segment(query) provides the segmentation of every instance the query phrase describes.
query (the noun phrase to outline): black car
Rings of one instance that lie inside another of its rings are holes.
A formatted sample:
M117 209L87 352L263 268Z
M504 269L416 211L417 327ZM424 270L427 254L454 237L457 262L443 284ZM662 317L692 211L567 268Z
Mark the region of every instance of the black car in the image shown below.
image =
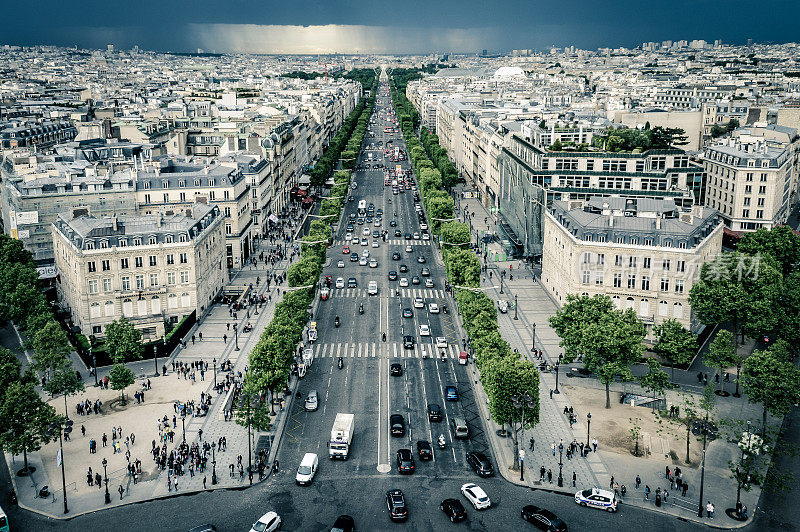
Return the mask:
M425 461L431 460L433 456L432 448L429 442L425 440L417 441L417 450L420 460Z
M354 252L350 254L350 262L358 262L359 260L359 256L357 252Z
M408 272L408 268L405 264L401 264L399 268L400 273L406 273Z
M400 237L402 233L401 232L399 229L396 229L394 233L395 238L396 237Z
M354 523L354 519L350 516L346 515L340 515L335 521L329 532L353 532L355 529Z
M403 372L401 363L392 363L390 366L390 375L393 376L402 376Z
M419 285L421 281L419 276L413 276L411 281L412 285Z
M396 252L395 251L392 255L392 260L400 260L401 258L401 257L400 253Z
M437 404L429 404L427 409L428 411L428 415L429 421L434 422L438 422L442 421L442 412L441 407Z
M415 465L413 457L413 454L410 449L404 449L398 449L396 455L397 465L399 473L404 474L413 474L415 469Z
M411 318L413 317L413 313L412 309L408 308L404 308L402 312L403 319L404 318Z
M407 240L411 240L412 238L412 237L411 233L406 233L405 232L404 237Z
M396 271L392 270L388 272L388 280L392 281L396 281L398 279L398 275Z
M414 337L409 335L405 335L403 341L403 345L405 349L413 349L415 344Z
M429 268L425 267L423 267L421 271L421 276L424 277L428 277L430 276L430 272Z
M391 220L390 223L390 227L395 227L397 226L397 222L395 220Z
M467 462L480 477L488 477L493 475L493 467L490 461L483 453L469 451L466 455Z
M386 498L387 507L389 512L390 519L394 521L405 521L408 517L408 512L405 501L404 496L402 491L398 489L387 491Z
M390 417L390 430L392 436L401 437L405 436L405 422L404 417L400 414L392 414Z
M466 519L467 516L466 511L462 504L458 499L448 498L441 502L440 509L447 515L451 522L460 521Z
M526 505L521 512L521 517L541 530L549 532L567 532L567 526L564 521L548 510L532 505Z
M356 288L357 286L357 282L355 278L352 277L348 279L348 288Z

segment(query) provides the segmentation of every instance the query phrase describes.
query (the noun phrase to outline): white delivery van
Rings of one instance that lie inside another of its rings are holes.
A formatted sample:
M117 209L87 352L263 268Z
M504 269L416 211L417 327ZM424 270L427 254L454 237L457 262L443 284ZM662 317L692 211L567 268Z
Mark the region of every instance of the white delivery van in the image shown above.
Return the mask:
M303 486L311 484L312 480L316 473L318 468L318 456L314 453L306 453L303 458L298 468L296 476L296 483Z

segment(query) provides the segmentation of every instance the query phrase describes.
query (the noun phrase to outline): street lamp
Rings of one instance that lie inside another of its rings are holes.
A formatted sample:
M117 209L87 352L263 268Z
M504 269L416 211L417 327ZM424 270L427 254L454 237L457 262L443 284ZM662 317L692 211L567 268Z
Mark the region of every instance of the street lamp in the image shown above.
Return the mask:
M740 474L739 467L738 464L736 468L737 486L737 500L736 507L738 510L740 503L740 495L742 480ZM751 428L751 422L749 419L747 422L747 441L746 445L748 449L748 455L750 452L752 443ZM745 445L741 445L741 451L740 464L744 464ZM746 472L747 474L747 467Z
M517 303L518 301L518 297L516 293L515 296L515 309L514 320L518 320L518 307Z
M216 362L216 358L211 359L213 360L214 378L214 383L215 389L217 386L217 377Z
M590 428L591 414L587 412L587 442L586 444L588 448L590 445Z
M535 400L530 394L526 393L521 395L515 394L511 396L511 400L514 407L521 410L522 414L522 436L521 438L524 446L525 430L525 408L535 408ZM520 449L518 453L520 460L520 480L524 482L524 450ZM517 442L519 447L519 439Z
M96 355L93 351L93 347L91 344L91 339L89 348L90 352L90 356L91 356L94 369L95 384L95 388L99 386L97 371ZM738 384L738 378L737 380L737 386Z
M73 421L68 419L63 421L63 429L61 420L51 423L48 430L49 435L54 435L56 431L58 431L59 443L59 456L61 464L62 488L63 494L64 512L65 514L69 512L66 492L65 471L63 445L62 432L64 436L70 434L72 430Z
M182 428L183 436L183 440L184 444L186 442L185 431L185 422L186 410L186 406L185 402L182 406L181 414Z
M239 351L240 349L238 345L238 328L237 323L235 323L233 324L235 336L235 351Z
M559 366L557 363L554 367L556 373L556 377L555 390L553 390L554 395L555 394L560 394L560 392L558 388L559 378Z
M215 458L215 454L216 442L212 442L211 446L212 452L212 485L216 485L217 483L217 478L215 466L216 462Z
M535 344L535 338L536 324L534 323L532 323L532 344L531 351L534 352L536 351Z
M703 517L703 502L704 480L705 465L706 451L706 447L708 427L708 414L706 411L705 421L703 427L703 454L701 472L700 492L699 499L698 513L698 517Z
M563 487L563 477L562 473L563 463L563 448L564 450L563 442L563 438L560 442L558 447L559 451L559 474L557 482L559 487Z
M733 392L733 397L739 398L741 395L739 392L739 377L741 365L741 361L737 364L736 385L736 389L734 393ZM748 420L748 424L750 423Z
M107 465L107 459L103 457L102 463L101 461L104 470L105 492L105 504L109 504L111 502L110 495L108 489Z
M500 289L499 293L502 294L504 293L503 288L503 276L501 276L500 279Z
M158 359L158 346L154 344L154 350L153 348L154 355L155 377L159 376ZM167 342L166 337L162 335L162 344L165 354L166 359Z

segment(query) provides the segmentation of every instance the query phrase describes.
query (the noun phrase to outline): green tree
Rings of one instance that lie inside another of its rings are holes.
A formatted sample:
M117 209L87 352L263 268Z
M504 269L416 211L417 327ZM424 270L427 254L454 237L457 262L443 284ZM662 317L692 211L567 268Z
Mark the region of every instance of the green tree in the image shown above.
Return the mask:
M471 242L471 236L468 224L455 221L449 221L451 222L446 222L441 225L440 236L443 247L457 247L460 249L468 249L465 245Z
M695 336L682 325L681 323L674 319L668 319L653 328L654 333L656 336L656 343L654 347L655 353L669 361L672 371L672 379L674 382L674 371L676 365L684 365L689 363L697 350L697 342Z
M69 358L65 358L50 366L49 371L49 377L44 385L44 389L51 397L55 397L63 395L66 415L68 417L67 397L78 393L84 391L84 384L78 377Z
M779 341L769 349L761 351L756 351L744 361L740 379L743 390L751 403L761 403L763 408L762 413L762 437L766 438L766 426L767 412L780 417L789 413L794 404L800 403L800 388L798 384L800 380L800 370L790 361L788 344L784 341Z
M66 334L57 322L50 320L45 326L38 330L33 334L32 343L34 350L34 366L36 370L44 372L49 375L52 370L62 366L64 360L69 360L71 348Z
M606 408L610 408L610 385L617 376L629 381L631 377L629 365L639 359L644 348L643 340L646 334L646 329L631 308L624 311L615 309L612 300L606 296L597 295L592 297L569 294L567 298L567 302L555 315L550 317L549 322L561 339L560 345L564 348L564 363L570 363L581 353L585 367L598 375L606 390Z
M735 339L730 331L726 329L721 329L710 344L709 349L704 358L705 363L716 370L717 375L722 375L726 369L733 366L737 366L740 362L740 358L737 353ZM720 391L723 391L724 379L720 378Z
M557 151L562 151L563 147L561 142L560 139L556 139L549 148L550 151L559 152Z
M107 352L116 365L127 361L138 360L142 358L143 347L141 341L142 336L141 332L133 326L131 322L123 317L118 320L114 321L106 326L106 333L105 344Z
M456 286L479 287L480 283L480 262L476 255L470 251L459 249L453 249L447 251L445 262L447 273L451 283Z
M651 358L647 360L648 368L648 372L637 379L642 387L650 393L651 393L654 400L653 409L655 408L655 400L667 390L671 387L669 375L661 369L661 365L655 360Z
M111 388L121 392L121 401L125 404L125 398L124 389L135 382L135 376L132 371L121 363L115 363L112 368L109 374L109 380Z
M11 384L23 380L21 364L13 352L5 348L0 347L0 404L2 404L5 393Z
M750 255L771 255L780 265L782 273L786 276L800 268L800 237L789 226L777 226L771 229L761 228L754 232L748 232L743 235L737 246L738 251Z
M42 400L36 391L32 382L17 382L10 383L4 394L3 401L0 407L0 448L14 455L23 454L24 462L23 472L28 472L27 453L38 451L42 445L52 440L49 434L49 425L59 419L53 407Z

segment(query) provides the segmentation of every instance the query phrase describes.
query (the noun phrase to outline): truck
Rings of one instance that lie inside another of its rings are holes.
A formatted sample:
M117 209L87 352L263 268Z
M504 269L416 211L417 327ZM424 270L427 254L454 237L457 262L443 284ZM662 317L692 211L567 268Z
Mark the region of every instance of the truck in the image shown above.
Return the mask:
M354 414L346 413L337 413L331 432L329 447L329 458L347 460L352 442L354 431Z

